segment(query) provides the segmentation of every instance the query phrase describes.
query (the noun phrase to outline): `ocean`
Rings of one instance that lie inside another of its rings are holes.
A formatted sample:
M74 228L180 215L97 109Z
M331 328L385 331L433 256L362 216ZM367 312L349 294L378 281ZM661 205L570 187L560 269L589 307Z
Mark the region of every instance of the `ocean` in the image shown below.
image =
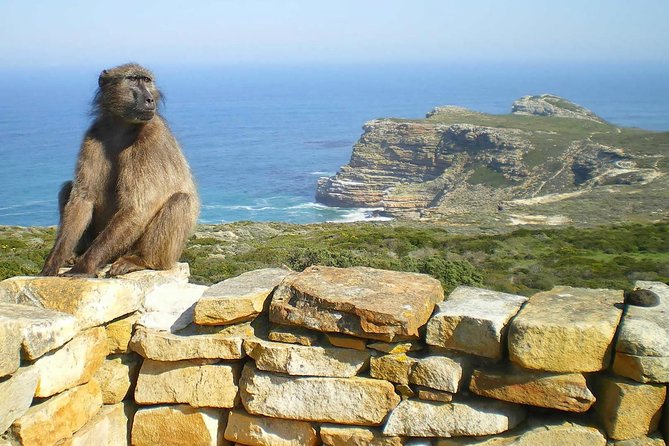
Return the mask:
M294 222L353 221L367 218L366 210L331 208L315 203L314 196L317 178L334 174L350 157L353 145L361 134L363 122L380 117L420 118L437 105L458 105L489 113L509 113L513 100L528 94L554 93L585 106L613 124L669 132L669 65L436 64L432 65L242 66L196 67L151 66L167 99L162 112L182 146L197 181L203 204L200 223L216 223L246 220ZM91 121L89 111L100 68L52 68L36 70L0 69L0 225L57 225L57 192L61 183L71 178L82 135Z

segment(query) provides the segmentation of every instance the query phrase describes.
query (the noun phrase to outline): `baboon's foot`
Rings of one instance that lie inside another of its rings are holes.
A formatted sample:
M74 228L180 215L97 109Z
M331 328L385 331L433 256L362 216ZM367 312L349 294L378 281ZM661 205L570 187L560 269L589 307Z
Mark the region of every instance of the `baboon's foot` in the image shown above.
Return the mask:
M148 268L144 261L140 257L133 255L128 256L123 256L116 260L111 266L108 275L112 277L125 274L136 271L143 270Z

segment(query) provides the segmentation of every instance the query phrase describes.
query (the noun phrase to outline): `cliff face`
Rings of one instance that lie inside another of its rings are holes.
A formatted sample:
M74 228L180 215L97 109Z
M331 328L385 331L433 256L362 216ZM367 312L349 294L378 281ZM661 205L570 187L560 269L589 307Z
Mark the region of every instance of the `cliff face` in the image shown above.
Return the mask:
M534 199L537 204L546 203L540 197L552 197L547 201L555 201L555 194L567 194L559 200L576 197L597 188L615 185L639 186L648 184L665 175L669 134L648 132L637 129L621 129L606 123L587 109L552 95L522 98L514 103L512 115L487 115L456 107L437 107L422 120L379 119L364 124L362 137L354 146L350 162L334 176L320 179L316 194L317 200L330 206L379 208L383 214L402 219L442 219L465 213L493 214L510 205L527 205L527 199Z

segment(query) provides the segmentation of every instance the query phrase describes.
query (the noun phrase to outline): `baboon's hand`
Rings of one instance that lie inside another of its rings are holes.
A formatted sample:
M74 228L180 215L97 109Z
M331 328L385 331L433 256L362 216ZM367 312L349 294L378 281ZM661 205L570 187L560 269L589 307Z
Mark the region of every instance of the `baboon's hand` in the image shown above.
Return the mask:
M96 277L96 268L91 267L84 262L80 261L73 266L70 270L66 272L63 276L72 277Z

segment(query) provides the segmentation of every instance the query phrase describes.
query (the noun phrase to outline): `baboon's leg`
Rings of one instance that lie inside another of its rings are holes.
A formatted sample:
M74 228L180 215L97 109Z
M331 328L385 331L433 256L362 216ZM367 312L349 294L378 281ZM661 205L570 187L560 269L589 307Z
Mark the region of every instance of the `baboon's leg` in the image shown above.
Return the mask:
M179 258L193 225L191 216L194 214L196 203L190 195L183 193L176 193L171 196L148 224L143 234L133 247L134 254L122 256L112 264L109 274L113 276L144 269L170 269Z
M77 257L83 254L88 248L93 240L92 231L92 225L90 225L84 232L75 247L72 257L65 260L65 264L72 265L76 262ZM73 181L67 181L62 186L58 194L59 216L61 224L62 225L64 209L70 197L73 186Z

